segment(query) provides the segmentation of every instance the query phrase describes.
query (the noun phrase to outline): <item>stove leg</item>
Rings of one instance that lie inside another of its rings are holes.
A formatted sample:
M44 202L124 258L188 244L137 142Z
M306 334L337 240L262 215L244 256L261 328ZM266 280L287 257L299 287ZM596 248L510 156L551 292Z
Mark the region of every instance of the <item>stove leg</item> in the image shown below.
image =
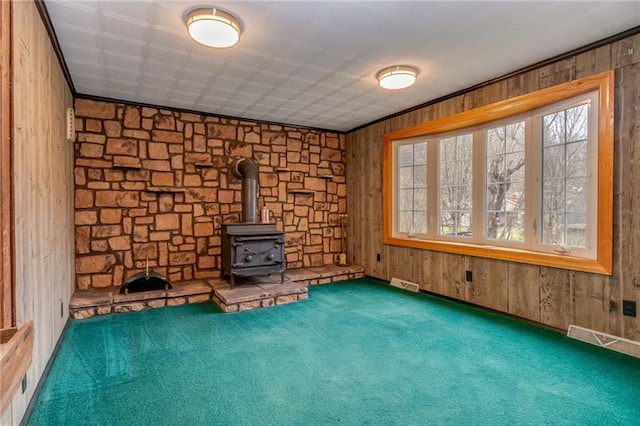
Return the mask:
M281 283L285 282L284 281L285 272L284 274L284 272L281 272Z
M234 274L232 273L229 274L230 282L230 287L233 289L235 285Z

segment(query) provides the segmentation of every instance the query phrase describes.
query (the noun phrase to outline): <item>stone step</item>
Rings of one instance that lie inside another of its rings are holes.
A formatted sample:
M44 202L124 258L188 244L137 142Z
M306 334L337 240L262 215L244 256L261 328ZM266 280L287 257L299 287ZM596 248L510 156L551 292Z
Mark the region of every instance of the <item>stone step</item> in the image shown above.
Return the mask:
M282 283L279 282L279 278L275 276L271 279L260 277L246 280L243 284L237 285L233 288L225 289L216 289L214 293L213 302L224 312L235 312L295 302L308 299L308 292L307 285L287 279Z

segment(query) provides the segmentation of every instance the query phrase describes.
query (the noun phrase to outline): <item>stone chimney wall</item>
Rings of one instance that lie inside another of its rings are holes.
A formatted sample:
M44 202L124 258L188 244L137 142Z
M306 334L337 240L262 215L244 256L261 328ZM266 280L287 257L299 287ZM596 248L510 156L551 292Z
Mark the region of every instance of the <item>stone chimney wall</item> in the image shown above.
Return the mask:
M76 104L75 178L76 284L78 289L119 286L130 276L143 270L148 259L149 268L173 282L220 277L221 223L240 222L241 204L241 181L232 174L231 166L236 158L252 158L259 167L259 208L265 206L274 212L274 220L286 234L286 252L287 268L333 265L341 249L340 216L346 212L345 135L328 132L116 103L77 99Z

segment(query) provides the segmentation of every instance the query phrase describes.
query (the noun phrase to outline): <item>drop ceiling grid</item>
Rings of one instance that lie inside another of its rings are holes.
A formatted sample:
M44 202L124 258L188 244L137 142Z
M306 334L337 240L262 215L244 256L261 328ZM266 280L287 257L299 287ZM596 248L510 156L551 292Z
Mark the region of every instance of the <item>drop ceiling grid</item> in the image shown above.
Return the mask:
M636 26L640 19L640 2L411 2L367 1L339 2L219 1L213 5L237 14L245 29L239 45L232 49L215 50L199 45L189 40L183 19L189 9L204 5L191 0L142 2L97 0L92 2L45 0L46 5L77 93L225 115L239 114L243 118L347 130L379 118L498 76L538 61ZM420 70L418 82L413 88L395 92L385 91L377 87L374 74L380 69L395 63L415 64Z

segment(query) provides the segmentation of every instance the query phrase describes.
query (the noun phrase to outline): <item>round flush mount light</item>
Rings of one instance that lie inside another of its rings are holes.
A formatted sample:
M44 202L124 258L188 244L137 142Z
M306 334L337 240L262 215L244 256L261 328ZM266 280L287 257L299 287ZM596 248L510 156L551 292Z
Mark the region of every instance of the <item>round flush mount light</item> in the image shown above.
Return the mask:
M237 18L227 12L214 8L199 8L191 11L187 14L185 22L190 36L195 41L206 46L217 48L225 48L233 46L238 43L241 32L241 26Z
M406 88L412 86L415 82L419 71L414 66L401 65L394 65L381 70L375 75L381 88L393 90Z

